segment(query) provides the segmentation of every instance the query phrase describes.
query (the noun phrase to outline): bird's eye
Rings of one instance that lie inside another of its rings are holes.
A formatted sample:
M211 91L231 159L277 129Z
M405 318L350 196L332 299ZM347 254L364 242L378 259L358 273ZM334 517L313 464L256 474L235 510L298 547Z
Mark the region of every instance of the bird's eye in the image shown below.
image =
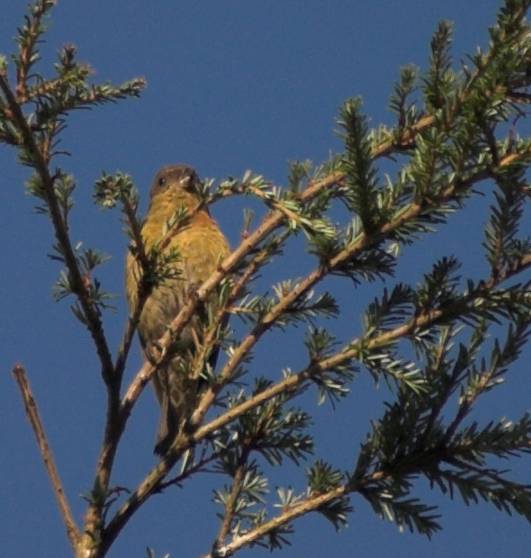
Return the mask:
M164 177L160 177L158 181L158 185L161 186L165 185L166 181L166 178Z

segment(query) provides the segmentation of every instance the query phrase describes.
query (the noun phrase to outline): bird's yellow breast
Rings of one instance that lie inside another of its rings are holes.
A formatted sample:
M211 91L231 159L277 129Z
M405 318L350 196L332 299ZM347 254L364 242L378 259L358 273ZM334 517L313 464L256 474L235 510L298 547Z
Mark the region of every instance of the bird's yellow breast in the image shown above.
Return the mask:
M197 201L186 193L178 198L162 195L157 199L153 199L141 232L147 252L167 234L169 239L164 251L177 249L179 258L175 265L179 272L179 277L168 280L153 290L144 306L139 324L139 333L144 342L153 341L162 335L165 328L176 315L192 289L196 288L210 276L218 267L221 260L229 254L229 246L217 224L210 216L206 210L195 211ZM138 293L139 265L130 253L127 260L126 291L131 309L136 306ZM167 223L178 209L179 204L185 206L191 213L190 219L174 233L167 231Z

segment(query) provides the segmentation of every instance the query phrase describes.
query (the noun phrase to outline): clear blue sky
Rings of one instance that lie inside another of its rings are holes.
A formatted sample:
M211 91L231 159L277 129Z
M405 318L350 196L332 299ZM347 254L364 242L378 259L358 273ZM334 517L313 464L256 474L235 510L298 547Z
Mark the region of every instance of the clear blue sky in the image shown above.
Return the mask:
M120 81L137 75L146 76L149 86L141 99L73 115L63 146L73 153L64 165L79 180L72 226L73 237L114 256L100 276L108 289L120 294L117 313L106 315L106 329L113 344L117 342L126 313L123 302L123 257L126 243L116 214L103 214L90 204L92 184L102 171L120 169L133 175L145 201L148 185L157 167L172 162L189 162L205 177L239 176L247 167L282 185L289 160L306 158L319 162L340 145L333 133L336 110L347 96L362 95L373 124L391 121L385 107L400 64L426 65L430 36L439 19L452 19L456 25L455 53L459 58L487 40L487 30L500 3L496 0L478 2L419 0L331 0L145 2L140 0L93 0L89 2L59 2L43 51L47 65L59 46L69 41L78 45L81 59L92 63L98 80ZM0 463L0 546L2 556L67 557L70 552L56 506L9 370L15 361L21 361L27 368L60 470L77 517L85 506L79 495L89 489L102 427L104 395L90 341L65 304L52 303L51 288L59 269L46 257L52 240L49 223L31 210L35 203L24 194L23 183L29 173L16 164L14 152L0 147L0 221L3 234L1 288ZM363 501L355 496L349 528L337 535L322 517L314 516L298 521L292 545L283 556L317 558L323 555L403 558L413 556L485 558L503 556L529 557L530 527L522 518L510 518L485 505L467 508L459 501L451 502L420 488L427 501L441 504L444 531L431 540L398 531L394 525L378 519ZM195 557L206 551L216 528L215 508L209 497L221 479L200 477L181 490L155 497L131 522L109 555L113 557L144 558L147 544L160 556ZM318 454L345 469L351 465L369 420L382 412L382 398L363 372L353 385L353 394L333 415L329 406L316 409ZM464 272L477 279L485 270L479 246L489 197L471 201L465 214L452 218L441 234L424 239L419 250L406 251L398 276L414 284L436 256L455 253L466 260ZM116 463L114 483L132 487L155 462L151 450L158 411L152 393L147 389L133 418ZM529 406L531 387L529 368L523 361L513 368L506 385L484 402L478 417L519 417ZM254 368L276 379L282 366L300 364L298 333L288 348L283 335L271 334L258 352ZM360 330L359 310L380 288L377 284L354 292L347 281L332 285L348 314L334 329L346 340ZM0 22L0 52L10 52L15 28L21 23L26 1L4 0ZM216 216L234 245L238 239L242 203L228 203L215 208ZM276 266L277 279L302 275L310 264L294 245L288 263ZM140 362L138 347L134 347L128 379ZM300 489L300 476L291 466L287 479ZM529 468L519 467L521 478L529 478ZM313 410L316 400L312 395L304 401ZM273 485L283 482L282 476L274 475Z

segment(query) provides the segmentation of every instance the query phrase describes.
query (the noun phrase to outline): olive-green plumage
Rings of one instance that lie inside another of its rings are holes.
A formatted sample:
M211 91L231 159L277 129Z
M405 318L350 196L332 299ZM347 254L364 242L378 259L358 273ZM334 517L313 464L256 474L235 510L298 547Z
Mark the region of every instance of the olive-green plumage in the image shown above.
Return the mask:
M162 336L167 326L175 317L193 288L197 287L215 271L220 261L229 254L228 244L217 224L210 216L206 208L197 210L199 200L194 188L198 179L193 169L185 165L175 165L162 168L156 175L151 188L149 209L141 232L147 252L164 236L167 223L183 205L190 215L189 220L172 235L164 250L178 249L179 259L176 265L180 273L177 278L168 280L154 289L146 301L139 320L138 329L142 347L147 359L150 346ZM190 415L197 401L199 378L188 377L179 364L184 356L194 351L195 342L200 336L200 326L206 315L205 308L201 308L182 332L174 349L174 355L167 365L155 375L153 383L161 408L161 414L155 450L163 454ZM134 256L127 254L126 291L130 309L134 308L137 303L139 268ZM213 351L210 364L215 365L217 351Z

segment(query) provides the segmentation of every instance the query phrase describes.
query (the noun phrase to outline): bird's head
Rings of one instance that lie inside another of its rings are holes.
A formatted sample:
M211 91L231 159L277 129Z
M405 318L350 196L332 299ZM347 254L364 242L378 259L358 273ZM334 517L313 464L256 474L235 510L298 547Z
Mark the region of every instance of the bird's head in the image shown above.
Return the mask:
M188 211L196 213L201 203L201 197L199 194L198 189L200 182L198 176L192 167L184 164L170 165L161 168L154 177L150 192L150 204L148 213L154 212L160 217L167 216L173 213L181 207L185 207ZM200 212L209 214L206 207L201 207Z
M194 169L187 165L180 164L166 166L160 169L155 176L150 191L150 199L152 203L155 198L163 199L167 202L178 204L181 203L188 205L199 201L197 190L199 179Z

